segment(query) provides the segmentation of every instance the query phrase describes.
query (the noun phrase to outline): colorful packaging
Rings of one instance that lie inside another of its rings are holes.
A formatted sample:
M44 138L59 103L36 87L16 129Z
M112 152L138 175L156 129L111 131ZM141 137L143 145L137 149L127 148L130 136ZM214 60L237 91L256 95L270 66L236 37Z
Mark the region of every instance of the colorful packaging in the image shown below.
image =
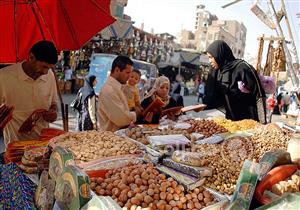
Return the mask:
M260 169L260 165L251 161L247 160L245 160L238 180L236 189L229 205L228 210L248 210L253 196L258 179Z
M208 163L205 159L203 155L204 154L202 154L198 152L192 152L182 151L176 150L178 151L174 151L172 155L172 160L176 162L191 166L195 166L200 167L208 165Z
M55 181L49 178L48 172L47 171L43 171L41 175L37 189L35 195L35 203L38 209L47 210L51 210L53 209L54 199Z
M212 172L213 172L212 168L206 167L202 167L190 166L176 162L168 158L164 159L163 160L163 165L164 165L171 168L175 170L177 170L183 173L185 173L189 175L193 176L197 178L201 178L209 176L212 176Z
M173 134L175 135L170 135L154 136L150 136L146 139L150 142L151 146L156 147L160 147L178 145L188 145L190 142L191 141L184 136L185 135L179 134Z
M205 178L199 179L177 171L168 167L164 166L157 166L156 168L161 172L170 176L173 178L185 188L185 190L189 191L194 189L200 186L205 182Z
M55 198L58 203L59 207L63 209L67 207L67 209L79 209L85 205L86 203L90 201L91 197L89 184L89 180L88 176L76 167L71 165L65 167L63 174L59 177L57 179L55 190Z
M56 181L57 177L61 176L63 172L65 167L69 165L75 165L74 158L72 152L67 149L57 146L52 153L50 157L49 169L49 173L50 177Z

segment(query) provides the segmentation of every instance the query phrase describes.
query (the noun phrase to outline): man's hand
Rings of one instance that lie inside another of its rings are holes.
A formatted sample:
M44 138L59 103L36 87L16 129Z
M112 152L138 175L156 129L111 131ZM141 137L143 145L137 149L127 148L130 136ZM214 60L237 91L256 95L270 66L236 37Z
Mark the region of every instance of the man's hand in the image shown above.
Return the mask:
M168 119L172 120L173 121L177 120L177 116L173 113L168 113L167 115Z
M50 109L47 111L43 113L43 119L48 122L50 123L55 121L57 118L57 105L55 104L53 105L51 105Z

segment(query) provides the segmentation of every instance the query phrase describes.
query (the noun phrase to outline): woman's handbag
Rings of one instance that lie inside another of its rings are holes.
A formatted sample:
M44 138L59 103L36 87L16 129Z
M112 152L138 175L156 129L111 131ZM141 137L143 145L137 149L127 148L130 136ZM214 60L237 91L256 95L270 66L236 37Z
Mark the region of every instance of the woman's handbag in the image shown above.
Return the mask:
M260 81L257 77L258 77L256 73L253 71L257 71L252 66L245 61L245 62L248 66L253 74L257 84L258 88L258 92L259 94L256 102L258 117L259 121L261 124L265 124L267 123L266 118L266 98L262 93L262 85Z
M79 113L81 111L82 107L82 101L81 103L82 99L82 94L80 91L76 96L76 98L70 103L70 107L73 108L74 112L76 109Z

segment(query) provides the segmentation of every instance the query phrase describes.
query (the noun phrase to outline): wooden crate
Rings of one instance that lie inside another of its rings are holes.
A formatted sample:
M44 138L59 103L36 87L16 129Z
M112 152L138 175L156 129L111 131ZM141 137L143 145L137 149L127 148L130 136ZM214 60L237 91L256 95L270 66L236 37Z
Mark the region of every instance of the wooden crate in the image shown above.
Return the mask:
M64 87L65 94L66 93L71 93L71 89L72 83L71 81L66 81Z
M58 87L60 92L63 93L64 93L64 91L65 81L61 80L58 80Z
M78 77L75 81L76 89L79 90L82 86L83 88L84 83L84 79L78 79Z

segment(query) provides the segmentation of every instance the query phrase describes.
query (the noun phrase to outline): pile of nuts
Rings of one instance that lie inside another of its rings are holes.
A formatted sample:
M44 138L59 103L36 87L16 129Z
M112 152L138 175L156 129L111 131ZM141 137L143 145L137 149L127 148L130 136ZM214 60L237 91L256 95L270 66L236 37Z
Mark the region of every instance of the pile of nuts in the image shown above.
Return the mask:
M196 152L200 152L205 155L205 160L209 162L208 167L213 168L213 177L207 177L204 185L221 193L233 194L243 163L245 159L251 159L253 154L253 145L250 138L242 137L232 137L223 142L219 144L207 144L193 145L192 150Z
M247 159L252 159L254 152L254 146L251 140L252 139L248 137L244 137L236 136L237 137L232 137L222 142L221 147L222 145L221 153L223 160L227 160L228 164L232 164L232 162L240 163Z
M122 207L127 210L132 209L139 209L143 208L165 210L178 209L200 209L210 205L216 202L212 194L205 190L201 187L197 188L192 191L185 193L182 185L180 185L172 178L167 179L165 175L160 173L155 169L153 164L138 164L136 165L131 165L121 168L110 170L105 176L105 178L91 178L91 182L90 185L91 189L97 193L97 195L110 196Z
M259 129L255 131L253 136L249 137L233 137L228 139L224 141L220 144L207 144L193 145L192 151L196 152L200 152L205 155L205 159L210 163L207 165L213 169L213 176L206 179L205 186L209 187L222 193L232 194L234 191L237 179L238 179L243 163L245 159L251 159L254 161L259 161L265 153L273 149L281 148L282 149L286 149L289 140L291 136L283 131L282 130L266 129Z
M212 120L209 120L203 119L201 120L191 120L187 121L188 123L192 125L193 126L189 129L191 132L195 132L203 134L205 137L209 137L215 134L221 133L228 132L228 130L224 128L225 127L219 125Z
M300 176L293 174L288 180L284 181L280 181L280 182L273 185L271 191L276 194L280 196L282 196L282 194L289 192L293 193L296 192L300 192Z
M130 128L126 129L125 132L126 136L127 136L144 144L148 146L149 142L147 139L148 136L166 135L177 134L182 134L186 136L186 137L190 139L190 135L188 131L172 127L172 126L167 127L169 128L164 128L161 130L157 128L146 127L144 128L140 127Z
M256 127L259 123L251 119L247 119L239 121L232 121L227 119L221 118L217 118L213 120L219 125L222 126L228 130L228 131L232 133L238 131L242 131L252 129Z
M139 146L124 137L120 137L108 131L98 132L100 131L83 131L85 132L71 133L57 137L57 141L55 145L70 149L73 153L76 162L86 162L94 160L105 157L124 155L133 154L137 154L141 153Z
M287 133L282 130L276 129L278 130L272 129L259 129L255 131L253 136L251 137L253 142L254 147L254 151L253 160L257 162L261 159L264 154L269 151L275 149L287 149L288 143L291 137L291 134Z

